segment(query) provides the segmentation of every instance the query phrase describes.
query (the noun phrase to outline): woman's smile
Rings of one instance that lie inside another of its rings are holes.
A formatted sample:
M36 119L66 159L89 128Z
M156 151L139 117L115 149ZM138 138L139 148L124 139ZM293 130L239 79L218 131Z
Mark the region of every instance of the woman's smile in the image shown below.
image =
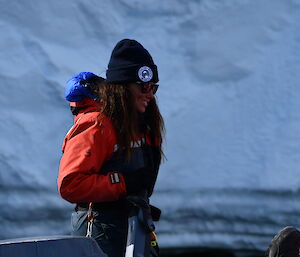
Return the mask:
M134 104L138 112L143 113L145 112L149 102L150 101L154 98L153 93L150 89L150 91L146 93L142 93L138 84L134 83L132 83L129 85L129 89L131 92L134 100Z

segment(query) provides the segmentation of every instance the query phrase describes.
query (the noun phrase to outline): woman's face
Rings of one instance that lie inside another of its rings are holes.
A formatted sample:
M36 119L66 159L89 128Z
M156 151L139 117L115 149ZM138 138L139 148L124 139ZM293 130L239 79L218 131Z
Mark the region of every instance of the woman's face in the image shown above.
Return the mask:
M129 85L129 89L131 92L134 100L134 104L136 108L136 109L139 113L143 113L145 112L149 102L150 101L153 99L154 95L153 96L153 92L151 89L150 91L146 93L142 93L141 90L140 86L136 83L130 83Z

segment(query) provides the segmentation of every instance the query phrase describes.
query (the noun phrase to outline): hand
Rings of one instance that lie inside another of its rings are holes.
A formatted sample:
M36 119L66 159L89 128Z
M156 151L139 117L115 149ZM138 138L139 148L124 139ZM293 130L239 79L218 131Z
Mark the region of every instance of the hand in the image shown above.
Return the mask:
M141 168L131 172L123 173L124 180L126 185L127 192L129 195L132 194L136 194L144 190L147 190L149 186L153 183L154 175L151 171L145 168Z

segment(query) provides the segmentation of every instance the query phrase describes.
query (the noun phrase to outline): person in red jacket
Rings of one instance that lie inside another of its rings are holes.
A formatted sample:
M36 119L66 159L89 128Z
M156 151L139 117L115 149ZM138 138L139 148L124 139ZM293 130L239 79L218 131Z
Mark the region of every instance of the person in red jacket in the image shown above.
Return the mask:
M125 253L128 222L128 217L131 206L127 199L128 195L138 195L142 194L150 197L153 191L163 153L162 148L164 129L164 123L155 99L155 94L158 88L158 75L157 68L149 52L136 40L124 39L117 43L112 52L107 71L105 80L91 73L80 73L68 81L65 96L70 102L72 112L75 116L74 124L65 137L62 149L63 153L60 163L60 167L58 179L58 189L62 198L76 205L75 210L72 214L72 234L85 236L88 228L88 211L91 207L94 220L91 236L95 238L102 250L110 257L123 257Z

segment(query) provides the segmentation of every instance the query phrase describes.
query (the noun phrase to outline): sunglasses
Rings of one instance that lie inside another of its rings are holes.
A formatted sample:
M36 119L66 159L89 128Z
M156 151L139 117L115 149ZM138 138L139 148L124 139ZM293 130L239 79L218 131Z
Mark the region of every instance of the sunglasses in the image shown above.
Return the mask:
M159 85L157 84L152 84L148 82L136 82L137 85L139 85L141 92L145 94L150 92L151 90L153 94L153 95L157 92Z

